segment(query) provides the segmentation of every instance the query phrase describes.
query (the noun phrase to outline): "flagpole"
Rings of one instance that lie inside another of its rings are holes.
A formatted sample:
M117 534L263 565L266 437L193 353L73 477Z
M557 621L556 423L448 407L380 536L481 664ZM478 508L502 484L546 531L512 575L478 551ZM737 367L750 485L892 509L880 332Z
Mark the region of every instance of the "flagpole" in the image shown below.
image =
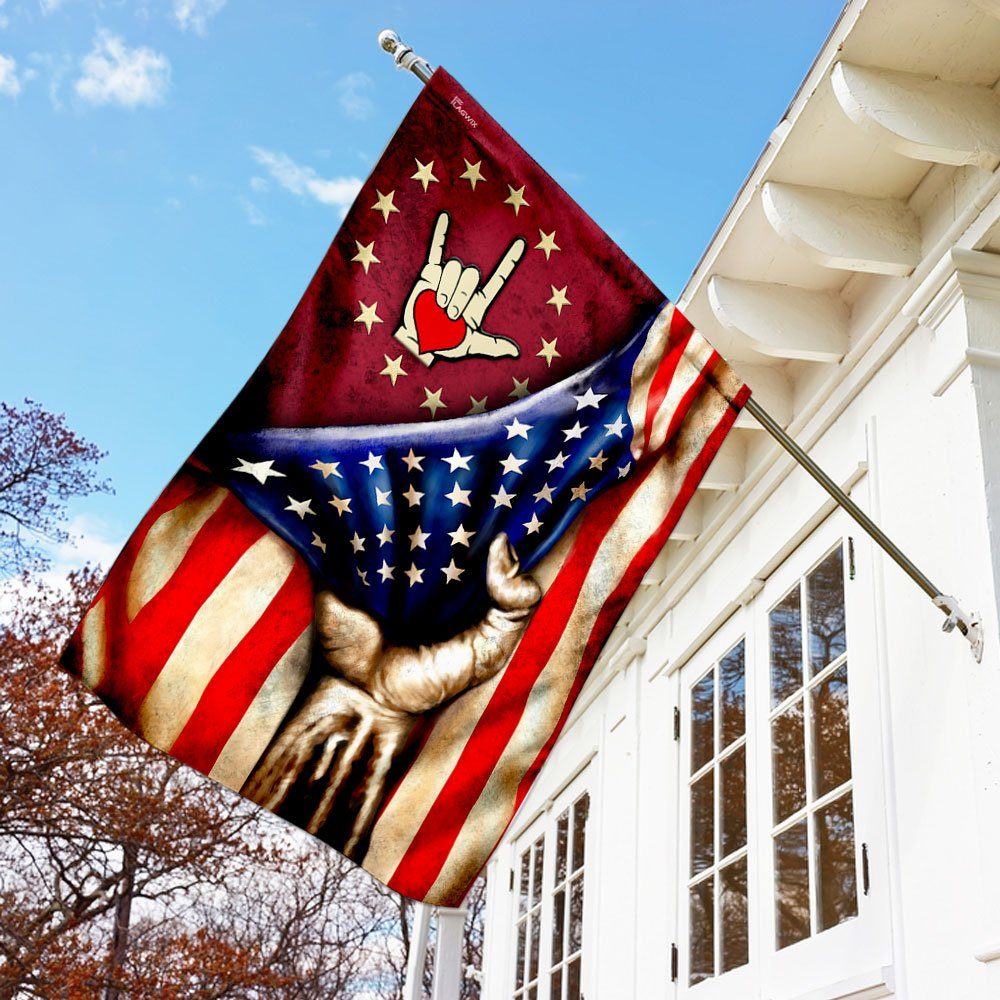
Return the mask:
M967 613L953 596L944 594L898 547L882 530L797 443L763 407L751 396L744 407L778 443L883 550L931 599L935 606L947 616L942 629L947 632L957 629L968 639L976 662L981 662L984 640L982 625L978 615ZM412 73L424 84L428 83L433 72L431 65L403 42L397 33L391 30L383 30L378 37L380 47L392 56L398 68Z

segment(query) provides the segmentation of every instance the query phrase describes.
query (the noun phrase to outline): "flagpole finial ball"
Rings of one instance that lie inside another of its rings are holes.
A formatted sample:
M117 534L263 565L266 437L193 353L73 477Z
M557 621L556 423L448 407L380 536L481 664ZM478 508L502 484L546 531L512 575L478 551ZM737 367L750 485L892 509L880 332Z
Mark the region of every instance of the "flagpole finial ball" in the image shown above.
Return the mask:
M400 36L394 31L390 29L383 29L378 36L378 43L383 50L390 54L394 54L401 43Z

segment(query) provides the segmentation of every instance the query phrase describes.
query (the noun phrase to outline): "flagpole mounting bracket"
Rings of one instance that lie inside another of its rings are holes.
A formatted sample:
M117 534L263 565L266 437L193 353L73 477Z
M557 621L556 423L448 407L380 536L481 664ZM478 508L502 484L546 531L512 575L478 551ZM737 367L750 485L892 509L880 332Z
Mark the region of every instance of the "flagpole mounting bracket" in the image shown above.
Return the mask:
M954 596L940 594L933 599L933 603L945 613L947 617L942 626L943 631L950 632L957 628L966 637L972 648L973 655L977 663L982 661L984 642L984 634L980 617L976 612L968 613L962 608Z
M404 43L396 31L389 29L385 29L378 34L378 43L383 50L393 57L398 69L411 72L425 84L430 81L433 69L427 61L415 53L413 49Z

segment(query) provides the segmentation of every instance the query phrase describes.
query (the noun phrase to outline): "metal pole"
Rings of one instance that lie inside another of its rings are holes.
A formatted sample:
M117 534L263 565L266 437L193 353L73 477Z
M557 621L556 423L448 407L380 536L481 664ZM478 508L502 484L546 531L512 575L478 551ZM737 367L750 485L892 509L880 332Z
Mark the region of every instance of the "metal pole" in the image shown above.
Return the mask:
M957 628L968 640L977 663L982 659L984 635L978 614L965 612L954 597L944 594L892 541L871 519L783 429L751 395L745 408L761 425L812 477L904 571L932 600L935 605L947 616L943 626L944 631L949 632ZM386 29L379 34L379 45L394 58L398 68L412 72L424 85L430 80L433 70L428 62L414 53L411 47L404 44L396 32Z

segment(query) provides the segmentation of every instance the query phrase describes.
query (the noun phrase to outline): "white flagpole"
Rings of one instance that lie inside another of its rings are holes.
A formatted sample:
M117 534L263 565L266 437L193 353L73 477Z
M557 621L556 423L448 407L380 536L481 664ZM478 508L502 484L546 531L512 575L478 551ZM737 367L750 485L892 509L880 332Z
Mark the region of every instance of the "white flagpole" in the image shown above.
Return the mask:
M981 662L983 652L984 636L979 615L965 611L954 597L944 594L892 541L808 454L797 444L752 396L746 403L746 409L761 425L863 530L876 542L931 599L936 607L947 616L942 629L947 632L957 629L969 642L976 661ZM378 36L380 46L393 57L398 69L411 71L424 85L430 80L433 70L429 63L404 44L396 32L384 29Z

